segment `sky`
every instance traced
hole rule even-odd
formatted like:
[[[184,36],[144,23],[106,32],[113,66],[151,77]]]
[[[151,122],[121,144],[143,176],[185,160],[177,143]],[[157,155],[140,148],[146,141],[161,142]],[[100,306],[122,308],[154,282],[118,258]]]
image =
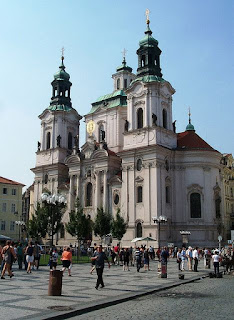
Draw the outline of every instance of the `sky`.
[[[0,39],[0,65],[1,69],[0,86],[0,176],[20,182],[29,187],[33,182],[34,176],[30,169],[35,167],[37,143],[40,139],[40,121],[38,117],[49,105],[52,92],[51,82],[60,65],[61,47],[65,48],[65,58],[64,62],[72,84],[71,95],[73,106],[81,115],[87,114],[93,103],[99,96],[113,92],[113,81],[111,77],[122,62],[122,52],[125,47],[127,51],[126,60],[136,73],[138,42],[143,38],[146,27],[145,9],[150,9],[150,26],[162,52],[161,63],[163,78],[169,81],[176,91],[173,97],[173,121],[177,120],[177,132],[185,131],[188,120],[188,107],[191,107],[191,119],[197,133],[214,148],[223,153],[234,153],[234,104],[233,100],[234,84],[234,0],[198,0],[194,1],[182,0],[144,0],[82,0],[37,0],[10,0],[1,2]],[[81,126],[81,145],[85,140],[85,126],[82,119]]]

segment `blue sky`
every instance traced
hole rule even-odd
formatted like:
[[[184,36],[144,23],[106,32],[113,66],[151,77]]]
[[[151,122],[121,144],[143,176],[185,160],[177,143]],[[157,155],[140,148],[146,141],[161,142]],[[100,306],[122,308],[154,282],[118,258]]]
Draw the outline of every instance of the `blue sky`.
[[[92,103],[98,97],[113,91],[112,75],[121,63],[123,47],[127,49],[127,62],[136,72],[138,42],[144,36],[145,26],[145,11],[148,7],[150,11],[150,26],[162,52],[161,57],[161,65],[163,77],[170,82],[176,91],[173,101],[173,119],[177,121],[177,132],[183,132],[188,122],[188,106],[191,107],[192,121],[197,133],[213,147],[223,153],[234,153],[234,106],[233,99],[234,75],[234,1],[230,0],[221,1],[217,0],[143,1],[138,0],[98,1],[61,0],[33,1],[8,0],[1,3],[0,37],[0,62],[1,66],[0,89],[0,175],[23,183],[28,186],[33,182],[33,175],[29,168],[35,167],[37,142],[40,138],[40,121],[37,116],[49,105],[51,96],[51,83],[60,63],[61,47],[65,46],[65,59],[66,71],[70,73],[72,85],[71,95],[74,108],[82,115],[88,113]],[[81,134],[84,143],[85,127],[82,121]]]

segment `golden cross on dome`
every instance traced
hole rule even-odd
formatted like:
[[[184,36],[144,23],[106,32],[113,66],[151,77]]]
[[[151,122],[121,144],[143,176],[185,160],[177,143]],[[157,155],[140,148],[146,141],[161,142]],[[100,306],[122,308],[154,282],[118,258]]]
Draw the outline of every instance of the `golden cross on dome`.
[[[189,118],[189,124],[191,121],[191,117],[190,119],[191,114],[190,107],[188,108],[189,110],[189,114],[188,112]]]
[[[61,50],[62,54],[62,58],[61,56],[62,60],[64,60],[64,50],[65,50],[63,46]]]
[[[123,56],[124,61],[126,57],[127,50],[124,48],[122,52],[121,52]]]
[[[148,25],[150,21],[149,20],[149,16],[150,10],[147,8],[145,12],[146,18],[146,22]]]

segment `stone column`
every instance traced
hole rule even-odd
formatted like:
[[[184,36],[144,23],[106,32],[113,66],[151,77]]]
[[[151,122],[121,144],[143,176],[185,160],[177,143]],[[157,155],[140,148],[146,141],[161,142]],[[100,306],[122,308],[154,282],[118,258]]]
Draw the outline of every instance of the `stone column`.
[[[80,194],[80,172],[78,172],[77,175],[76,186],[77,184],[77,193],[76,194],[79,199],[80,203],[81,203]]]
[[[100,173],[99,171],[95,171],[96,179],[96,183],[95,198],[95,209],[99,208],[100,200]]]
[[[103,173],[103,187],[104,185],[103,194],[103,208],[106,213],[107,208],[108,210],[107,205],[107,170],[104,170]]]

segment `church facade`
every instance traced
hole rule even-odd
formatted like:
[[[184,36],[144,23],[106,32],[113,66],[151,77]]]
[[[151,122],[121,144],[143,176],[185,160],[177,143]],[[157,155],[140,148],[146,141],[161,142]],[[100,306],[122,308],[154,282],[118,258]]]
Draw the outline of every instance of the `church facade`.
[[[202,139],[196,132],[189,116],[189,122],[184,132],[177,133],[175,122],[172,118],[172,98],[175,90],[170,83],[162,77],[160,61],[161,51],[156,40],[153,36],[147,19],[146,31],[137,51],[138,65],[136,74],[128,67],[124,56],[122,64],[112,76],[114,85],[113,92],[100,97],[92,105],[90,112],[84,116],[87,128],[86,141],[83,146],[79,147],[79,128],[81,117],[72,106],[70,95],[71,82],[62,60],[61,68],[54,76],[52,87],[53,91],[50,105],[39,117],[41,121],[41,137],[36,155],[36,166],[31,170],[35,173],[34,190],[34,203],[38,202],[42,193],[46,191],[66,194],[68,203],[63,223],[69,220],[69,213],[74,207],[76,197],[79,197],[85,213],[94,219],[97,211],[101,207],[114,217],[118,208],[128,225],[128,229],[122,240],[122,245],[132,246],[131,240],[136,237],[152,237],[158,242],[148,242],[155,247],[169,243],[182,246],[182,231],[189,233],[189,244],[201,246],[217,246],[217,238],[221,231],[222,209],[221,154]],[[58,244],[68,244],[72,241],[70,235],[66,233],[58,236]],[[159,222],[162,217],[167,223]]]

